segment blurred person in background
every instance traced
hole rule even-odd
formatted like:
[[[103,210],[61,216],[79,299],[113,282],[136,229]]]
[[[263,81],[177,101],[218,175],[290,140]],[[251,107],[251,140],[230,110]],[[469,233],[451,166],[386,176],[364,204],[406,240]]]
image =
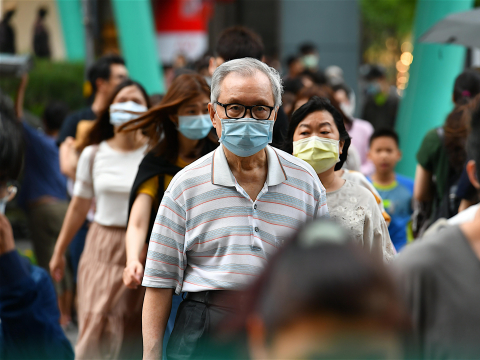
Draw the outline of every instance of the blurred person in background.
[[[326,84],[327,80],[323,71],[320,67],[320,55],[316,45],[310,42],[305,42],[299,46],[299,53],[303,64],[305,69],[302,75],[309,75],[314,83],[319,85]]]
[[[15,39],[15,32],[12,27],[10,22],[15,13],[15,8],[11,8],[6,10],[0,23],[0,53],[12,54],[16,54]]]
[[[184,74],[175,79],[161,103],[142,116],[122,126],[119,131],[143,130],[149,140],[149,152],[143,159],[140,165],[130,194],[129,207],[129,217],[126,235],[126,266],[123,273],[123,281],[127,287],[135,289],[141,285],[144,269],[147,248],[159,205],[173,177],[182,169],[199,158],[214,150],[218,145],[218,138],[214,131],[208,112],[208,104],[210,100],[210,89],[204,78],[197,74]],[[180,295],[173,295],[172,306],[164,339],[164,357],[168,339],[172,331],[178,307],[182,299]]]
[[[67,186],[69,195],[72,195],[73,185],[75,180],[77,165],[79,158],[81,145],[93,124],[93,120],[97,119],[100,115],[103,109],[108,107],[110,99],[118,84],[128,77],[128,73],[123,59],[116,55],[106,55],[97,60],[88,71],[88,80],[91,85],[94,96],[92,105],[76,112],[66,117],[62,125],[57,141],[60,146],[59,152],[60,160],[60,168],[63,174],[68,177]],[[79,261],[83,250],[89,225],[93,219],[93,209],[73,240],[70,244],[69,249],[74,275],[74,279],[76,282]]]
[[[334,172],[341,169],[347,157],[348,149],[350,145],[350,138],[345,128],[341,113],[326,99],[315,96],[293,113],[291,121],[285,150],[308,163],[312,166],[326,190],[328,207],[331,218],[337,221],[352,233],[353,238],[362,246],[376,256],[390,262],[393,258],[395,251],[389,235],[387,225],[372,193],[356,183],[343,179]]]
[[[253,58],[265,62],[264,47],[263,42],[260,36],[248,28],[240,26],[235,26],[226,29],[220,34],[215,49],[215,56],[210,59],[209,71],[212,76],[216,68],[226,61],[243,58]],[[288,127],[288,118],[282,106],[280,106],[273,131],[273,137],[272,146],[279,148],[281,147],[285,139]]]
[[[413,327],[413,336],[412,341],[418,351],[413,358],[432,359],[480,359],[480,346],[478,340],[480,333],[480,287],[477,286],[480,275],[480,215],[478,211],[473,219],[462,224],[450,226],[408,246],[401,252],[395,264],[401,292],[412,315]],[[476,188],[480,189],[480,121],[480,106],[477,106],[471,117],[471,129],[468,139],[468,149],[470,160],[467,165],[469,179]]]
[[[386,72],[384,68],[378,65],[371,65],[369,70],[365,77],[365,79],[368,83],[366,90],[366,95],[363,106],[361,118],[371,123],[375,130],[385,128],[394,129],[397,115],[398,107],[400,99],[395,87],[390,85],[387,79]]]
[[[15,197],[16,188],[13,184],[17,179],[22,168],[23,160],[24,132],[21,125],[16,121],[13,109],[6,104],[2,98],[0,102],[0,275],[0,358],[5,360],[14,359],[73,359],[74,355],[71,345],[59,324],[60,315],[57,305],[57,301],[51,279],[46,271],[39,267],[30,265],[27,259],[20,256],[15,247],[15,241],[10,223],[4,214],[6,203]]]
[[[35,56],[41,58],[45,58],[49,59],[51,57],[51,53],[49,39],[49,34],[47,29],[45,25],[45,18],[48,12],[46,8],[43,7],[38,10],[37,14],[37,18],[34,25],[33,38],[33,47]]]
[[[205,356],[205,342],[218,322],[232,311],[230,304],[217,301],[225,294],[234,294],[246,286],[260,273],[269,258],[283,245],[283,241],[310,219],[328,215],[325,197],[325,191],[314,171],[309,165],[280,150],[270,147],[274,122],[281,102],[281,80],[277,71],[257,59],[245,58],[226,62],[216,69],[212,79],[211,99],[208,106],[210,117],[221,143],[217,149],[181,170],[171,182],[162,199],[151,236],[142,284],[147,287],[143,310],[144,359],[158,359],[162,349],[162,339],[170,310],[172,293],[188,292],[178,310],[174,329],[167,347],[167,359],[199,359]]]
[[[360,119],[354,117],[355,109],[355,96],[352,89],[343,83],[341,83],[333,86],[334,96],[347,120],[345,125],[352,139],[352,144],[358,152],[361,162],[361,172],[367,176],[372,174],[374,170],[374,165],[368,157],[369,145],[369,140],[374,131],[373,125],[367,121]]]
[[[420,203],[431,205],[430,215],[426,210],[424,217],[426,218],[423,228],[440,218],[450,218],[458,212],[459,201],[455,196],[460,176],[467,159],[465,145],[468,134],[469,121],[470,117],[468,105],[474,97],[480,93],[480,73],[473,70],[467,70],[458,76],[455,81],[453,91],[453,100],[455,107],[448,116],[443,126],[430,130],[425,136],[417,153],[417,163],[414,188],[414,198]]]
[[[237,327],[246,330],[249,355],[251,359],[400,359],[405,355],[402,342],[403,335],[409,331],[409,319],[398,293],[393,278],[381,260],[373,256],[360,247],[348,232],[333,222],[319,221],[308,224],[273,258],[258,280],[244,293],[248,300],[248,306],[239,309],[235,319],[230,323],[226,322],[220,330],[227,334]]]
[[[66,183],[66,177],[60,172],[59,151],[56,142],[63,120],[69,111],[67,105],[61,102],[50,102],[46,107],[42,117],[44,129],[36,129],[26,123],[23,118],[23,103],[28,81],[28,75],[24,75],[20,83],[16,100],[16,112],[23,129],[25,144],[25,164],[19,196],[18,203],[25,211],[28,219],[35,258],[38,265],[48,271],[51,257],[68,207]],[[69,324],[71,320],[71,312],[73,304],[73,275],[69,265],[66,270],[66,274],[62,282],[55,284],[60,312],[60,324],[64,326]]]
[[[406,245],[409,232],[411,239],[411,234],[409,228],[411,217],[413,211],[412,206],[413,191],[414,183],[412,179],[394,172],[396,165],[401,160],[402,154],[399,147],[399,139],[398,135],[394,130],[388,129],[380,129],[375,132],[370,139],[370,149],[369,156],[375,166],[375,171],[369,179],[382,198],[385,208],[391,219],[389,230],[390,236],[397,252],[399,252]]]
[[[283,79],[283,81],[286,81],[290,79],[295,79],[299,77],[305,69],[304,63],[302,62],[302,58],[298,55],[291,55],[293,56],[289,56],[286,62],[287,64],[287,69],[288,71],[286,75]]]
[[[126,261],[125,239],[128,209],[128,200],[137,170],[147,148],[147,140],[139,131],[124,133],[118,131],[119,126],[143,114],[149,108],[149,99],[142,85],[131,80],[126,80],[119,84],[112,94],[107,106],[95,122],[85,142],[78,164],[73,195],[50,264],[51,275],[57,282],[63,278],[65,269],[65,253],[68,245],[82,225],[92,204],[92,199],[97,200],[94,221],[90,226],[78,270],[78,283],[77,287],[79,335],[75,349],[76,359],[102,359],[135,358],[141,355],[141,312],[144,290],[140,288],[136,290],[126,288],[123,284],[122,276]]]

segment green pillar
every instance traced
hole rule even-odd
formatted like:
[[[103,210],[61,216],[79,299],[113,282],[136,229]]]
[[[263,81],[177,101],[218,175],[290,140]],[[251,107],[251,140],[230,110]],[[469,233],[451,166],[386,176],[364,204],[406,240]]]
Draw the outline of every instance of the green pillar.
[[[72,61],[81,61],[85,60],[85,35],[81,5],[81,0],[56,0],[60,21],[62,26],[66,52],[66,59]]]
[[[397,167],[397,171],[407,176],[414,177],[416,165],[416,154],[427,131],[444,123],[446,117],[453,107],[452,98],[454,80],[463,69],[465,57],[465,48],[460,46],[437,44],[419,43],[418,38],[437,22],[451,13],[469,10],[473,6],[474,0],[446,0],[442,1],[418,0],[414,25],[414,43],[413,62],[410,68],[409,82],[400,105],[396,128],[400,136],[403,158]]]
[[[146,89],[149,94],[165,92],[163,76],[163,71],[161,71],[155,36],[153,18],[150,0],[112,0],[113,5],[117,29],[119,36],[122,54],[125,59],[128,70],[131,78],[141,83]]]

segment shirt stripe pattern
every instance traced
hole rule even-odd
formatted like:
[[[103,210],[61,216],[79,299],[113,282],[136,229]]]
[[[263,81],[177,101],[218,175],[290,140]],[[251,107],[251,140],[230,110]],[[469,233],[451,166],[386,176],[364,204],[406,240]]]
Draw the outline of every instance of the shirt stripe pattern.
[[[176,293],[212,290],[231,290],[240,289],[247,285],[259,275],[270,257],[306,222],[317,217],[328,216],[325,191],[313,169],[306,163],[282,151],[267,146],[268,170],[267,179],[256,200],[252,201],[246,192],[236,181],[228,165],[222,146],[186,167],[173,178],[160,204],[151,236],[143,281],[145,287],[174,288]]]

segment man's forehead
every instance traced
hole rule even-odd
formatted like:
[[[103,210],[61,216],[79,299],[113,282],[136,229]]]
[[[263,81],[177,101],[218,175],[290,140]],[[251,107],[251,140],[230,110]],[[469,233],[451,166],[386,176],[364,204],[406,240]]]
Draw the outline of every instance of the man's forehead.
[[[265,101],[274,103],[274,98],[270,81],[267,75],[257,70],[253,75],[245,75],[234,72],[230,73],[225,77],[220,86],[220,97],[224,99],[228,97],[248,97],[246,98],[255,97],[262,97]]]

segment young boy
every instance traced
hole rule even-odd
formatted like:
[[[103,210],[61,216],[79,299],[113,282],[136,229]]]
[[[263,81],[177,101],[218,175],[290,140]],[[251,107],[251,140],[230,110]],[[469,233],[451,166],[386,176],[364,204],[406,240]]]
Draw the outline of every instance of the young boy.
[[[413,180],[395,173],[395,168],[402,155],[399,149],[399,138],[395,131],[388,129],[379,129],[374,132],[370,139],[370,145],[369,156],[375,167],[375,171],[369,179],[379,193],[383,200],[385,209],[392,219],[389,228],[390,237],[398,253],[407,242],[407,228],[412,212]]]

